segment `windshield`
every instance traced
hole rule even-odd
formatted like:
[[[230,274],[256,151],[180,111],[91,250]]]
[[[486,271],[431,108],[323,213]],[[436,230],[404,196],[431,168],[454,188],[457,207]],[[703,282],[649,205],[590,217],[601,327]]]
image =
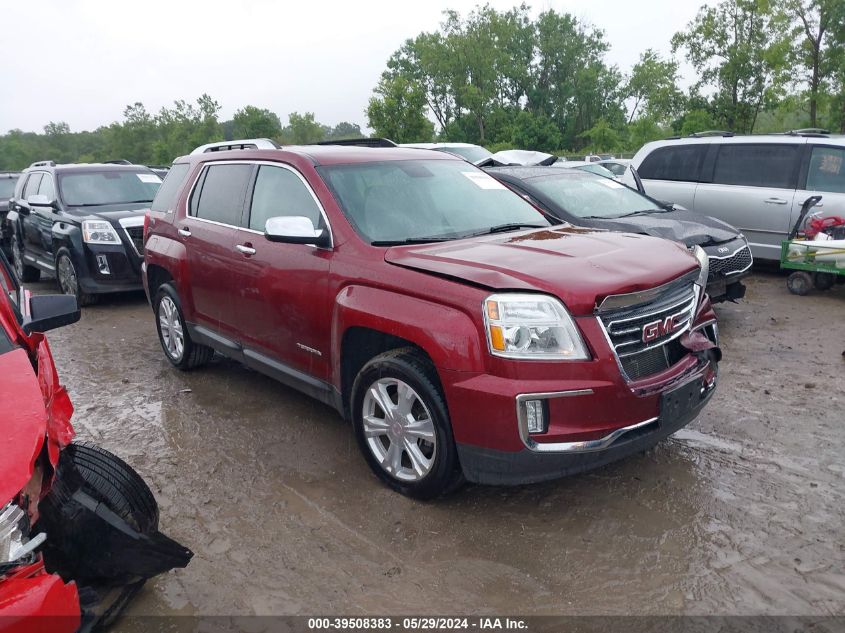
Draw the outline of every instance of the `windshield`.
[[[141,171],[111,170],[112,171],[68,173],[59,175],[59,185],[64,203],[68,206],[94,206],[129,203],[151,202],[162,181],[158,176],[148,171]]]
[[[14,191],[17,180],[17,178],[0,178],[0,199],[6,199],[10,198],[14,195]]]
[[[489,231],[493,227],[509,224],[548,226],[548,222],[535,208],[484,172],[461,161],[451,160],[412,160],[325,166],[318,169],[332,188],[344,212],[361,236],[369,242],[399,242],[407,240],[433,241],[456,238]]]
[[[574,168],[601,176],[607,178],[614,178],[614,174],[603,166],[595,164],[589,164],[581,166],[574,167]]]
[[[452,154],[457,155],[471,162],[476,162],[486,158],[492,155],[491,152],[480,146],[443,146],[434,148],[438,151],[446,152]]]
[[[594,217],[603,218],[614,218],[637,212],[655,212],[664,210],[649,199],[629,188],[611,179],[595,176],[576,177],[561,175],[557,176],[532,179],[525,183],[535,189],[572,215],[582,218]]]
[[[617,176],[623,176],[627,168],[627,165],[620,163],[616,163],[610,162],[608,163],[602,163],[600,166],[606,169],[612,173]]]

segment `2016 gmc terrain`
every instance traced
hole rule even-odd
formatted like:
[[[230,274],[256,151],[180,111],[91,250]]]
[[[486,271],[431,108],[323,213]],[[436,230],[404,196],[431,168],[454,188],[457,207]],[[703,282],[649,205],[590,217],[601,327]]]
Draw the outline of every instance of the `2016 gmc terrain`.
[[[644,450],[693,420],[714,392],[719,355],[716,319],[706,294],[707,258],[702,251],[652,237],[550,225],[534,207],[478,168],[448,154],[413,149],[316,146],[280,148],[270,141],[260,139],[206,145],[175,161],[152,206],[145,228],[144,282],[166,357],[180,370],[204,364],[217,351],[326,402],[350,419],[364,456],[375,473],[393,489],[420,498],[437,496],[465,480],[497,484],[536,482],[586,470]]]

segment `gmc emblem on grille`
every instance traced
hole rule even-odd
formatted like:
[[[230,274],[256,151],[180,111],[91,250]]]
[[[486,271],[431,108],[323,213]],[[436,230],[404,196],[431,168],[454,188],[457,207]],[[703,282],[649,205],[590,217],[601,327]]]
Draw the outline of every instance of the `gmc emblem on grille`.
[[[657,339],[670,334],[678,328],[677,317],[680,315],[674,315],[644,325],[642,331],[642,341],[647,344]]]

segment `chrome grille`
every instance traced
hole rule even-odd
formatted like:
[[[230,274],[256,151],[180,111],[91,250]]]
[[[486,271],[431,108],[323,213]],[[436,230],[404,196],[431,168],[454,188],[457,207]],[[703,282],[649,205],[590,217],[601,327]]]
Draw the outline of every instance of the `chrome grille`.
[[[126,233],[133,245],[138,255],[143,257],[144,253],[143,226],[137,227],[123,227]]]
[[[682,358],[685,353],[676,340],[690,328],[698,302],[698,292],[694,283],[687,277],[667,286],[665,290],[647,302],[600,312],[598,316],[623,370],[629,379],[636,379],[657,373],[666,369]]]
[[[743,272],[752,266],[753,260],[752,255],[748,246],[744,246],[725,258],[709,257],[709,273],[708,280],[710,281],[736,274]]]

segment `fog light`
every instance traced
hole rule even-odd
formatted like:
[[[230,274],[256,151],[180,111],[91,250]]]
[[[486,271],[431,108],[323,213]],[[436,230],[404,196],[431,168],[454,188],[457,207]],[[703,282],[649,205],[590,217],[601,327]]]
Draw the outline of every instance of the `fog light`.
[[[545,409],[543,400],[529,400],[525,402],[525,408],[527,427],[529,433],[544,433],[546,429]]]
[[[96,256],[97,263],[99,272],[104,275],[109,275],[110,271],[106,255],[101,254]]]

